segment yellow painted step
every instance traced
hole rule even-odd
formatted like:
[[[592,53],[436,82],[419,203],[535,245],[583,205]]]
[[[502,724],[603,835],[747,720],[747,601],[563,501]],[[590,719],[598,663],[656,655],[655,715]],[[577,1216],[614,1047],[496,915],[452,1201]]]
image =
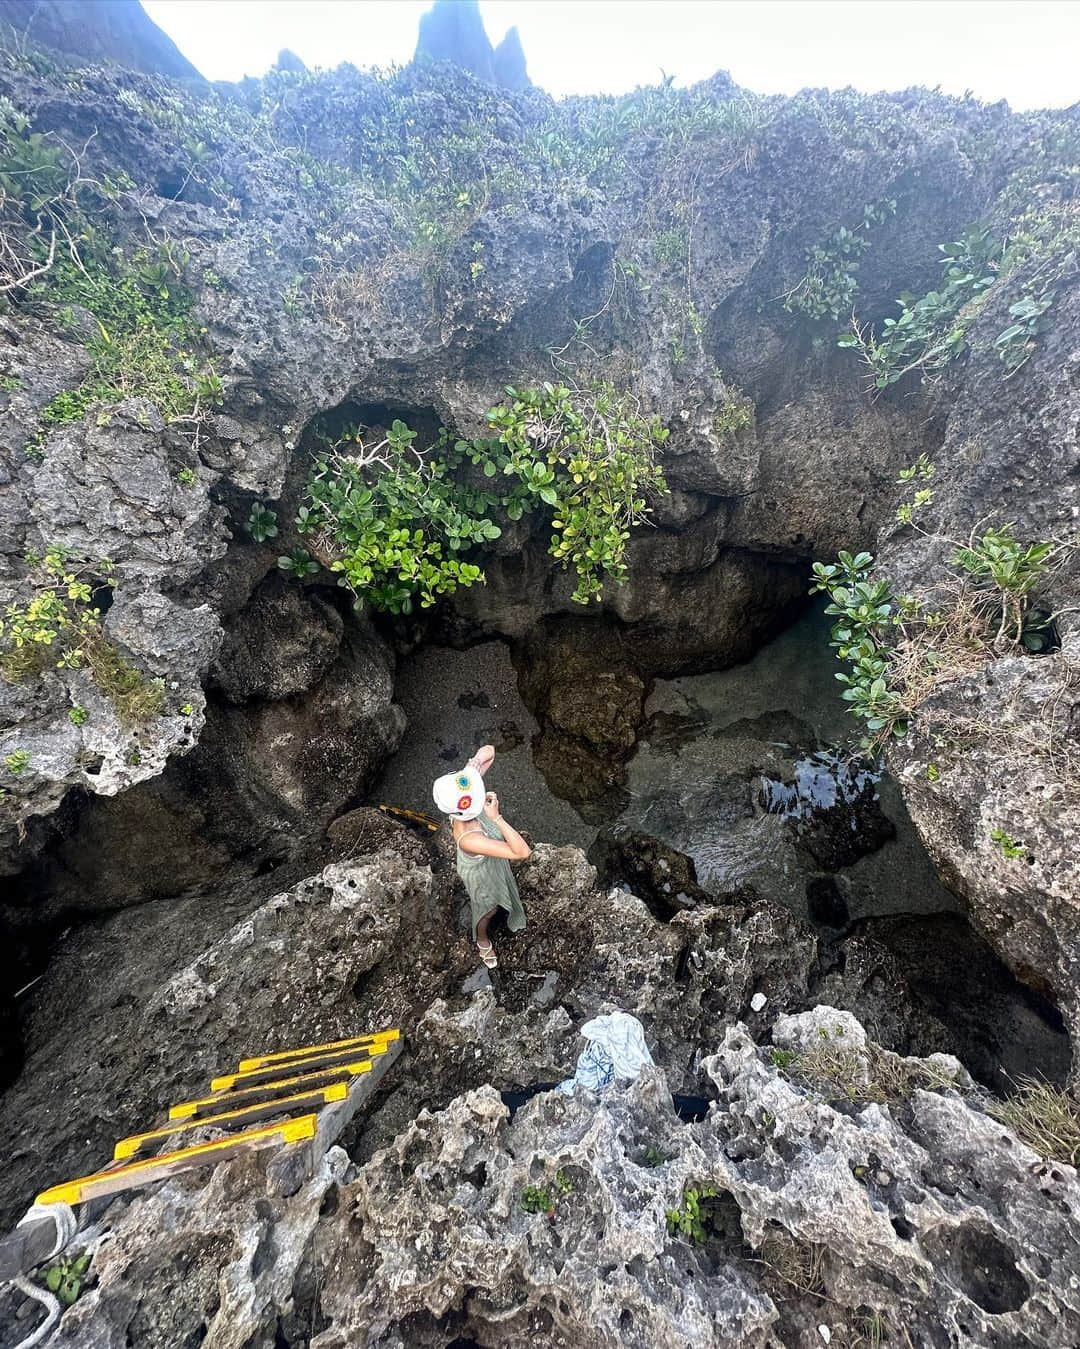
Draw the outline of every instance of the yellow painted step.
[[[272,1064],[265,1067],[243,1070],[213,1079],[210,1084],[211,1092],[230,1090],[236,1086],[248,1086],[272,1081],[282,1073],[304,1069],[327,1068],[345,1065],[359,1051],[366,1052],[371,1058],[387,1053],[388,1042],[374,1042],[364,1046],[354,1046],[349,1049]]]
[[[37,1196],[36,1204],[62,1203],[76,1204],[168,1178],[184,1171],[208,1165],[246,1151],[257,1151],[276,1144],[287,1144],[314,1138],[317,1128],[318,1114],[312,1113],[278,1124],[245,1132],[99,1172],[51,1187]]]
[[[179,1120],[192,1118],[207,1110],[211,1112],[226,1105],[238,1106],[242,1103],[254,1104],[276,1100],[274,1093],[285,1091],[287,1095],[294,1089],[314,1089],[336,1079],[350,1079],[372,1070],[372,1059],[366,1058],[335,1067],[318,1069],[301,1075],[272,1080],[252,1087],[232,1090],[203,1098],[178,1103],[169,1109],[168,1119]]]
[[[124,1161],[135,1156],[149,1144],[163,1141],[176,1133],[201,1127],[231,1127],[281,1113],[285,1114],[302,1109],[318,1109],[327,1104],[345,1099],[348,1092],[348,1083],[342,1082],[311,1092],[305,1092],[271,1101],[227,1111],[219,1114],[202,1116],[164,1128],[128,1137],[119,1141],[114,1148],[114,1161]],[[229,1102],[228,1096],[220,1098],[222,1104]]]
[[[343,1050],[354,1046],[358,1047],[377,1042],[393,1042],[400,1038],[400,1031],[395,1028],[334,1042],[300,1048],[242,1060],[239,1064],[239,1071],[243,1072],[269,1066],[273,1064],[329,1053],[336,1050]]]

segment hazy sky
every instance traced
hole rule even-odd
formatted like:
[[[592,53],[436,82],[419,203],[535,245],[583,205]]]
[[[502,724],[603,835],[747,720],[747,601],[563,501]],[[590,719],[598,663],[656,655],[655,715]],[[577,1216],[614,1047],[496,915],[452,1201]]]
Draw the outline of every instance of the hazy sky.
[[[761,93],[792,92],[807,86],[853,87],[868,91],[922,84],[957,94],[970,90],[985,102],[1005,98],[1017,109],[1070,105],[1080,97],[1080,4],[1075,0],[482,0],[480,8],[493,43],[512,25],[518,25],[533,81],[553,94],[625,91],[668,74],[684,85],[726,68],[743,86]],[[431,0],[142,0],[147,11],[209,79],[232,79],[265,73],[282,47],[292,48],[309,66],[330,67],[347,60],[359,66],[403,64],[413,55],[419,16]]]

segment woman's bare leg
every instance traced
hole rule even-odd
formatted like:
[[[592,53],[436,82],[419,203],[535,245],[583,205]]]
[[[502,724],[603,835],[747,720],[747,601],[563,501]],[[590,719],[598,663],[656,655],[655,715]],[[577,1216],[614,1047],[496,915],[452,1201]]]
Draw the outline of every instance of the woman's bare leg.
[[[488,925],[490,920],[498,910],[494,908],[477,920],[476,937],[477,943],[486,946],[491,942],[488,933]]]

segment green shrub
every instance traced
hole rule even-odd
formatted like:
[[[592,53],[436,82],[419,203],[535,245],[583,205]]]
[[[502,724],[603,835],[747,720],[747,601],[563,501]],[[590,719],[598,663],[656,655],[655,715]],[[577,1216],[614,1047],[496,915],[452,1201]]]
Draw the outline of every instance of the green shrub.
[[[870,246],[872,230],[896,211],[896,201],[890,199],[879,204],[865,206],[862,220],[852,231],[843,226],[823,245],[816,245],[806,252],[806,275],[783,297],[785,310],[804,314],[815,322],[829,318],[836,320],[851,314],[858,288],[857,274],[862,256]]]
[[[442,430],[430,452],[415,450],[416,432],[396,420],[382,441],[365,443],[358,428],[350,428],[317,459],[296,524],[301,534],[314,536],[329,565],[358,600],[394,613],[411,613],[415,599],[428,608],[440,597],[483,580],[482,569],[463,555],[498,539],[502,529],[489,518],[499,507],[512,522],[543,505],[552,511],[551,555],[576,571],[578,581],[573,597],[579,604],[600,599],[604,577],[620,583],[626,576],[625,550],[631,527],[649,517],[648,495],[668,490],[653,456],[668,434],[658,421],[640,415],[632,401],[603,384],[581,391],[548,383],[534,390],[507,389],[509,400],[487,413],[495,439],[462,440]],[[490,489],[463,480],[460,471],[470,464]]]
[[[839,347],[857,350],[868,367],[874,386],[882,390],[917,369],[924,379],[945,367],[965,350],[967,330],[975,316],[978,300],[995,280],[1001,248],[985,229],[971,229],[954,242],[938,246],[946,256],[941,285],[920,298],[906,292],[899,297],[900,317],[885,319],[880,339],[853,318],[851,331],[838,339]]]
[[[626,578],[625,550],[632,526],[644,522],[651,512],[648,498],[668,491],[662,472],[653,458],[670,434],[657,418],[644,416],[634,401],[604,384],[578,390],[546,383],[537,390],[506,390],[511,400],[488,412],[489,423],[498,436],[501,448],[495,468],[520,480],[529,496],[536,497],[554,509],[551,555],[576,570],[578,582],[572,598],[581,604],[600,600],[604,575],[619,583]],[[507,511],[515,519],[513,500]]]
[[[331,559],[329,564],[358,600],[393,613],[411,613],[416,596],[422,607],[430,607],[437,598],[483,578],[480,568],[460,555],[475,546],[498,537],[501,531],[485,515],[499,498],[458,482],[452,471],[464,461],[464,453],[442,435],[434,453],[425,455],[413,450],[416,433],[396,419],[382,442],[365,444],[358,428],[350,428],[317,462],[307,484],[306,503],[296,521],[301,534],[315,536]]]

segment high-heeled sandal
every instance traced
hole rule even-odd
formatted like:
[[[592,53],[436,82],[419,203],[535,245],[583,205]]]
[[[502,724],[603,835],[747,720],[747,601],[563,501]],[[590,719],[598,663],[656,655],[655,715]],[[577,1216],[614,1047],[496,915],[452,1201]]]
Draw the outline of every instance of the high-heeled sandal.
[[[489,969],[494,969],[498,967],[498,961],[492,942],[482,943],[478,941],[477,946],[482,963]]]

